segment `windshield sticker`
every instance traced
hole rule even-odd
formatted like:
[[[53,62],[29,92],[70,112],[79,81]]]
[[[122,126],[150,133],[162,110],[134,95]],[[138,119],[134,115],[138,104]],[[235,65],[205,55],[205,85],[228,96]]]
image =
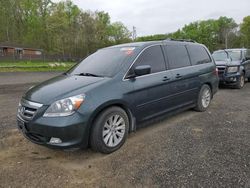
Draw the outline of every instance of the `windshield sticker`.
[[[125,48],[121,48],[120,51],[124,51],[126,54],[127,55],[132,55],[135,48],[136,47],[123,47]]]

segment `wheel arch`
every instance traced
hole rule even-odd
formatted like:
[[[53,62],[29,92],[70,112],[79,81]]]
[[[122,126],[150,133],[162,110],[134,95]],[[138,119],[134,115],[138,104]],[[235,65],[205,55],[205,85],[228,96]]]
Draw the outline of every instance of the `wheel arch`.
[[[208,82],[204,82],[206,83],[203,83],[203,85],[208,85],[209,86],[211,91],[212,97],[213,99],[213,88],[212,83]]]
[[[245,72],[245,67],[241,65],[240,68],[240,74],[243,73],[244,73],[245,76],[246,70]]]
[[[128,116],[129,120],[129,132],[132,132],[136,130],[136,123],[135,118],[132,113],[132,112],[126,103],[120,100],[113,100],[115,101],[110,101],[105,103],[101,105],[95,110],[90,118],[89,123],[88,121],[89,127],[89,133],[91,133],[92,129],[92,125],[99,114],[105,110],[111,107],[116,106],[124,110]]]
[[[245,77],[246,73],[245,69],[244,68],[242,71],[244,74]]]

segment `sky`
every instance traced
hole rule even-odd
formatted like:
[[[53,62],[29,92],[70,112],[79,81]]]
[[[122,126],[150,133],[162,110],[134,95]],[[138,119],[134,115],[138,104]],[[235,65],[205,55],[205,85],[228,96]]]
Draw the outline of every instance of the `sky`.
[[[216,19],[222,16],[232,17],[237,23],[241,23],[244,17],[250,15],[250,0],[179,0],[71,0],[83,10],[89,10],[96,11],[96,10],[108,12],[111,17],[111,22],[121,21],[131,32],[134,25],[136,27],[137,35],[138,36],[169,33],[177,30],[185,25],[195,21],[207,19]],[[61,0],[53,0],[55,3]]]

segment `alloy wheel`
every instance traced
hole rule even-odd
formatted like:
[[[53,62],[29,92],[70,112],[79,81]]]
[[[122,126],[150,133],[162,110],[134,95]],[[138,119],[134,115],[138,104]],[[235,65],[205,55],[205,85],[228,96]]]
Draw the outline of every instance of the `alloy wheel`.
[[[114,147],[116,146],[122,141],[125,134],[125,122],[123,118],[119,115],[113,115],[109,117],[105,123],[103,129],[103,140],[106,146],[110,147]]]
[[[243,75],[240,77],[240,87],[242,88],[243,87],[245,83],[245,79]]]
[[[205,108],[207,108],[209,105],[211,101],[211,93],[209,89],[207,88],[203,91],[202,100],[202,106]]]

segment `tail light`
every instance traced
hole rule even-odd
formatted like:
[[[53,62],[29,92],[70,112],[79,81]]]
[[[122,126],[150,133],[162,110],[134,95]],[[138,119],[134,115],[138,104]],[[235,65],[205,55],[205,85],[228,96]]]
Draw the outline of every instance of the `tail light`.
[[[218,68],[217,67],[215,68],[213,73],[215,74],[213,75],[219,76],[218,72]]]

